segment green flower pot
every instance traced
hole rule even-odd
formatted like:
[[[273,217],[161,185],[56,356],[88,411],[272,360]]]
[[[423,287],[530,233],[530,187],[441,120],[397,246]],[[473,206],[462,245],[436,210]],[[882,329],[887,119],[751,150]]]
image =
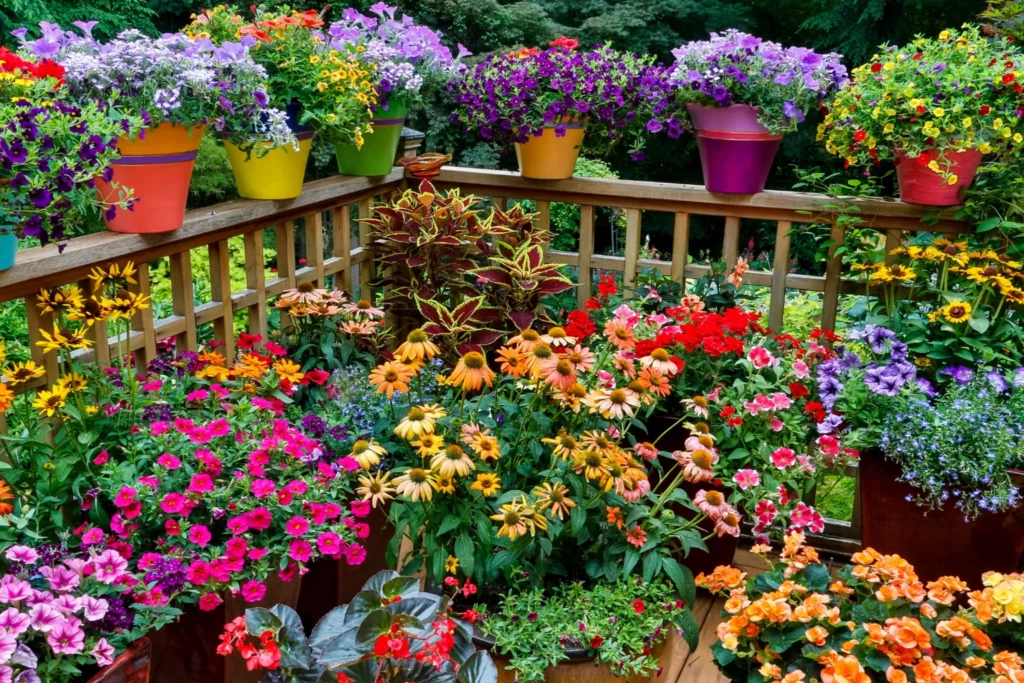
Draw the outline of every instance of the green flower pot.
[[[12,233],[2,233],[0,236],[0,271],[6,270],[12,267],[15,262],[18,240],[16,235]]]
[[[355,144],[339,144],[335,146],[339,170],[341,174],[355,176],[382,176],[388,174],[393,168],[401,135],[409,105],[403,100],[393,99],[389,104],[389,110],[379,110],[373,120],[373,132],[364,136],[364,144],[358,150]]]

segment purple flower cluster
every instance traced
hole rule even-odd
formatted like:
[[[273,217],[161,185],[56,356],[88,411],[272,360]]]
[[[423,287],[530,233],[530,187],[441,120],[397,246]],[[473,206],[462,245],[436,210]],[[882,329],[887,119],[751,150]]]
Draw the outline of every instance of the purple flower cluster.
[[[850,332],[848,338],[853,341],[861,341],[877,356],[884,357],[863,367],[863,361],[857,353],[845,347],[837,347],[837,357],[821,363],[817,370],[817,382],[820,399],[827,410],[831,411],[845,387],[845,381],[853,370],[863,369],[863,384],[873,393],[886,396],[897,396],[908,383],[914,382],[918,389],[926,393],[933,389],[927,380],[917,377],[916,367],[908,359],[908,346],[898,339],[893,331],[887,328],[869,324],[862,329]]]
[[[458,54],[453,56],[451,50],[441,43],[442,33],[416,23],[407,15],[395,17],[396,8],[379,1],[369,8],[370,17],[352,8],[345,8],[342,19],[331,24],[327,32],[329,48],[345,51],[352,45],[362,46],[365,50],[359,57],[376,65],[378,106],[386,110],[391,97],[407,100],[417,95],[426,80],[435,75],[447,77],[458,72],[460,59],[471,54],[462,45],[458,45]]]
[[[848,83],[847,71],[841,62],[842,56],[836,53],[820,54],[803,47],[785,47],[736,30],[729,30],[722,34],[712,33],[709,40],[691,42],[673,51],[677,60],[672,80],[678,84],[680,97],[686,101],[716,107],[745,104],[761,108],[761,123],[773,132],[795,129],[808,110],[824,100],[830,94]]]
[[[679,116],[679,106],[672,94],[668,69],[647,59],[600,46],[588,51],[580,51],[561,45],[544,50],[526,49],[511,53],[490,55],[462,78],[455,80],[448,86],[460,111],[452,114],[452,122],[461,123],[465,133],[476,132],[484,139],[506,149],[514,143],[525,143],[550,127],[561,138],[571,126],[582,126],[588,132],[583,145],[599,155],[629,136],[634,138],[632,152],[634,159],[641,161],[644,136],[663,132],[675,140],[685,129],[685,120]]]

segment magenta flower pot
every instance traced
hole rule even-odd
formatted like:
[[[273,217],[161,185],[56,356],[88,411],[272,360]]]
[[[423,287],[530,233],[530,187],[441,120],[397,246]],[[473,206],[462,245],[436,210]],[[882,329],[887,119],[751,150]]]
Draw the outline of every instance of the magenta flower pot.
[[[755,194],[763,191],[783,136],[770,134],[757,120],[757,109],[748,105],[733,105],[726,107],[716,108],[690,103],[687,108],[695,129],[706,188],[711,192],[733,194]]]

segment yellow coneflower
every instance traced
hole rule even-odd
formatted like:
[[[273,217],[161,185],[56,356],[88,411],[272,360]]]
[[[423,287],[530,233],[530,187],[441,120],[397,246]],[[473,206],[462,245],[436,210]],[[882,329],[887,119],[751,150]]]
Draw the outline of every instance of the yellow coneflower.
[[[44,376],[46,369],[38,365],[32,360],[28,360],[21,363],[15,363],[5,369],[2,373],[12,387]]]
[[[497,514],[489,516],[492,519],[503,523],[498,532],[498,536],[505,536],[512,540],[526,534],[535,535],[537,529],[547,529],[547,524],[542,515],[537,514],[536,509],[527,504],[525,497],[520,497],[502,506]]]
[[[597,480],[602,480],[608,475],[609,460],[602,452],[589,448],[581,451],[578,451],[573,460],[573,466],[576,472],[583,475],[588,479]]]
[[[409,392],[409,383],[415,374],[413,370],[401,362],[393,361],[387,361],[374,368],[369,374],[369,382],[376,386],[376,393],[384,393],[389,399],[393,398],[395,392]]]
[[[70,312],[82,306],[84,302],[84,298],[80,289],[76,284],[70,284],[63,287],[57,287],[41,290],[37,297],[37,307],[44,313],[53,313],[57,314]]]
[[[430,462],[431,469],[443,476],[466,476],[475,468],[475,464],[466,452],[458,444],[449,444],[444,450],[432,455]]]
[[[386,450],[379,444],[372,440],[368,440],[360,439],[353,443],[352,449],[349,455],[358,463],[363,470],[368,471],[374,466],[380,464],[382,456],[386,455]]]
[[[405,363],[416,362],[424,362],[432,360],[436,355],[440,353],[440,349],[432,342],[424,331],[416,329],[412,331],[408,334],[407,339],[396,349],[394,354],[397,359]]]
[[[434,434],[424,434],[417,440],[411,441],[411,446],[417,449],[417,454],[423,457],[429,457],[439,452],[445,445],[444,440],[440,435]]]
[[[576,507],[576,503],[568,497],[569,491],[561,482],[550,483],[546,482],[535,488],[533,493],[537,502],[537,509],[542,512],[546,511],[553,519],[556,515],[560,521],[564,515],[570,514],[572,508]]]
[[[947,321],[951,323],[957,324],[966,322],[970,320],[973,308],[970,302],[964,301],[955,301],[949,303],[941,309],[941,316]]]
[[[38,411],[40,415],[45,415],[50,418],[60,409],[66,406],[69,393],[67,388],[56,385],[49,391],[42,390],[37,393],[32,405]]]
[[[305,375],[301,370],[298,364],[288,359],[284,358],[274,362],[273,367],[280,379],[285,380],[293,384],[297,384],[301,382]]]
[[[488,387],[492,387],[495,374],[488,366],[485,356],[481,352],[471,351],[461,357],[447,380],[447,385],[460,387],[464,391],[476,391],[481,389],[484,384]]]
[[[408,412],[395,429],[394,433],[408,442],[425,434],[431,434],[435,432],[436,419],[420,406],[413,406]]]
[[[497,461],[501,456],[500,444],[496,438],[492,436],[481,434],[471,441],[469,445],[474,452],[482,461],[487,462]]]
[[[609,453],[615,447],[615,443],[605,431],[589,430],[581,434],[580,441],[584,447],[593,449],[605,454]]]
[[[556,437],[552,438],[542,438],[542,443],[546,443],[553,446],[553,454],[557,457],[563,460],[569,460],[575,456],[579,448],[579,444],[575,438],[562,429]]]
[[[480,491],[484,497],[488,497],[497,493],[501,488],[500,478],[495,473],[478,473],[474,482],[471,484],[470,489]]]
[[[413,502],[426,501],[430,501],[433,495],[435,482],[435,478],[432,473],[422,468],[412,468],[394,479],[397,493],[408,498]]]
[[[370,476],[360,476],[358,480],[361,486],[356,488],[356,493],[362,497],[362,499],[371,502],[372,507],[376,508],[378,503],[382,504],[392,499],[395,491],[389,480],[390,474],[379,470]]]
[[[86,348],[92,344],[92,341],[85,337],[85,329],[73,330],[67,327],[58,328],[55,323],[52,336],[44,330],[39,330],[43,340],[35,343],[46,352],[54,351],[59,349],[70,350]]]

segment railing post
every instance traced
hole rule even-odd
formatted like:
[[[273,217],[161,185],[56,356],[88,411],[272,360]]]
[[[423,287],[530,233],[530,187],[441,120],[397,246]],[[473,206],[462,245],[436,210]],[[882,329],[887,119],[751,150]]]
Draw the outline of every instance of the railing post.
[[[87,336],[95,342],[94,361],[104,367],[109,366],[110,362],[110,351],[108,327],[106,321],[100,320],[96,320],[90,328]],[[87,299],[93,294],[93,282],[87,278],[78,282],[78,285]]]
[[[321,211],[305,217],[306,252],[307,266],[312,267],[315,271],[316,282],[319,287],[324,287],[326,278],[324,264],[323,225],[323,217]]]
[[[551,206],[549,201],[536,201],[537,213],[536,226],[540,229],[549,233],[543,245],[545,255],[550,248],[551,212]]]
[[[683,296],[686,292],[685,271],[688,259],[690,223],[690,217],[688,213],[675,213],[672,253],[671,278],[681,284]]]
[[[730,216],[725,218],[725,226],[723,242],[723,259],[726,265],[727,271],[731,271],[737,263],[739,242],[739,236],[740,222],[738,217]]]
[[[294,221],[288,220],[275,226],[276,257],[278,277],[284,279],[288,290],[296,287],[296,261],[295,252]],[[288,324],[289,318],[287,312],[283,309],[279,309],[280,328],[284,329]]]
[[[351,258],[351,221],[350,212],[351,208],[349,203],[332,209],[332,228],[333,234],[334,256],[341,259],[342,269],[335,277],[335,288],[351,294],[353,290],[353,278]],[[340,276],[341,282],[337,282]]]
[[[228,241],[223,240],[208,245],[210,267],[211,289],[211,300],[221,302],[221,313],[214,321],[214,338],[223,343],[223,352],[227,363],[232,363],[234,359],[233,305],[231,293],[230,264],[230,255]]]
[[[642,213],[641,209],[627,209],[627,224],[624,255],[624,288],[627,297],[633,296],[628,288],[635,286],[637,273],[637,264],[640,246]]]
[[[791,243],[790,234],[792,227],[792,223],[788,221],[779,221],[777,225],[773,263],[770,305],[769,310],[769,327],[777,332],[781,332],[783,321],[787,290],[786,286],[789,264]]]
[[[136,313],[131,322],[132,329],[141,332],[143,336],[143,343],[136,357],[136,366],[140,371],[145,372],[149,364],[156,356],[156,343],[151,295],[151,286],[148,263],[138,263],[138,284],[132,288],[149,300],[148,306]]]
[[[822,328],[827,330],[834,331],[837,317],[840,282],[842,267],[842,256],[835,253],[845,238],[845,228],[837,223],[833,223],[831,230],[830,238],[832,243],[829,248],[829,260],[825,276],[823,299]]]
[[[369,301],[373,301],[373,288],[371,282],[376,276],[376,266],[374,258],[360,263],[360,298]],[[371,244],[371,239],[369,226],[365,225],[362,221],[372,216],[372,202],[370,198],[359,200],[357,207],[359,222],[359,242],[361,247],[368,249]]]
[[[169,256],[169,267],[171,286],[173,313],[183,319],[185,331],[177,335],[176,341],[179,349],[183,346],[185,350],[194,351],[198,350],[198,342],[190,251],[185,250]]]
[[[58,359],[57,352],[44,353],[38,342],[43,341],[40,331],[45,329],[48,334],[53,334],[54,324],[52,313],[42,313],[37,304],[37,296],[25,296],[25,305],[32,359],[45,370],[45,380],[48,386],[52,385],[59,377]]]
[[[580,233],[578,257],[578,273],[577,277],[578,283],[577,297],[579,306],[582,308],[587,300],[591,299],[593,276],[591,265],[591,259],[594,249],[594,205],[580,205]]]
[[[263,229],[259,228],[245,234],[243,238],[246,273],[246,285],[247,289],[254,291],[256,296],[256,303],[248,307],[248,330],[250,334],[256,334],[268,339],[267,300],[265,282],[265,273],[263,239]]]

